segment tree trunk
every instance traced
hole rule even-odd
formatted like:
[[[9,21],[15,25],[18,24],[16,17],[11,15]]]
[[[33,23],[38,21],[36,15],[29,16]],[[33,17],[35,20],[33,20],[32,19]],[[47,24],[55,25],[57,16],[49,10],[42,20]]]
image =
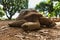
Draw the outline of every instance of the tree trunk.
[[[8,17],[9,20],[13,19],[11,18],[13,17]]]
[[[10,21],[12,19],[12,15],[10,15],[10,18],[7,14],[6,12],[7,19],[8,18]]]
[[[8,13],[6,11],[6,15],[9,20],[11,20],[13,15],[8,16]]]
[[[12,15],[9,15],[11,16],[7,18],[10,20],[12,19]]]

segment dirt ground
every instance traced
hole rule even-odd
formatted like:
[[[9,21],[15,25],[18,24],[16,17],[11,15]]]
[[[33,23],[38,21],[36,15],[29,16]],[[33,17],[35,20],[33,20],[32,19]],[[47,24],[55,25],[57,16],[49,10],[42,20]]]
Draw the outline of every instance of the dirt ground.
[[[14,21],[0,21],[0,40],[60,40],[60,22],[56,22],[57,26],[56,24],[56,28],[45,28],[35,31],[30,32],[26,32],[22,29],[20,28],[8,27],[8,23],[12,22]]]

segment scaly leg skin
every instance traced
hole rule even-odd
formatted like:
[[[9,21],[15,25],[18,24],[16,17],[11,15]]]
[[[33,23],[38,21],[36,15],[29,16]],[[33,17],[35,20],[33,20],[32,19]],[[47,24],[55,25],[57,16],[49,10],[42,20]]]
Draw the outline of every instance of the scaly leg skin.
[[[10,26],[8,27],[21,27],[22,24],[26,22],[26,20],[18,20],[12,23],[7,24]]]
[[[23,24],[22,23],[22,28],[27,31],[30,30],[31,31],[35,30],[40,29],[40,23],[38,22],[27,22]]]

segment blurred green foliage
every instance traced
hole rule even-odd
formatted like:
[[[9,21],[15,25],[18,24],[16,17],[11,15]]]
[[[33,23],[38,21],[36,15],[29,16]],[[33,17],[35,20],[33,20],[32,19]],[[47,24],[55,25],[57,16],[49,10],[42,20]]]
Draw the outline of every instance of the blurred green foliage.
[[[36,5],[35,9],[39,11],[40,13],[42,10],[43,14],[46,10],[48,14],[47,16],[50,17],[56,16],[56,18],[58,14],[60,17],[60,0],[46,0],[46,2],[40,2],[40,3]]]
[[[3,5],[3,8],[5,12],[7,17],[9,18],[7,19],[11,19],[13,15],[17,12],[18,12],[22,9],[27,9],[28,7],[28,0],[2,0],[1,4]]]
[[[2,5],[0,5],[0,17],[2,17],[6,14],[5,13],[3,9]]]

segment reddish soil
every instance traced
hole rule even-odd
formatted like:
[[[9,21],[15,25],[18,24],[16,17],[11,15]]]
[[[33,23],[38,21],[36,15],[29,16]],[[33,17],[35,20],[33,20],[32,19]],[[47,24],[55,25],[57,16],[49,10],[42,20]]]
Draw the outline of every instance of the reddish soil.
[[[36,31],[28,32],[22,31],[24,30],[20,28],[8,27],[8,23],[12,22],[14,21],[0,21],[0,40],[60,40],[60,22],[57,22],[56,28],[44,28]]]

